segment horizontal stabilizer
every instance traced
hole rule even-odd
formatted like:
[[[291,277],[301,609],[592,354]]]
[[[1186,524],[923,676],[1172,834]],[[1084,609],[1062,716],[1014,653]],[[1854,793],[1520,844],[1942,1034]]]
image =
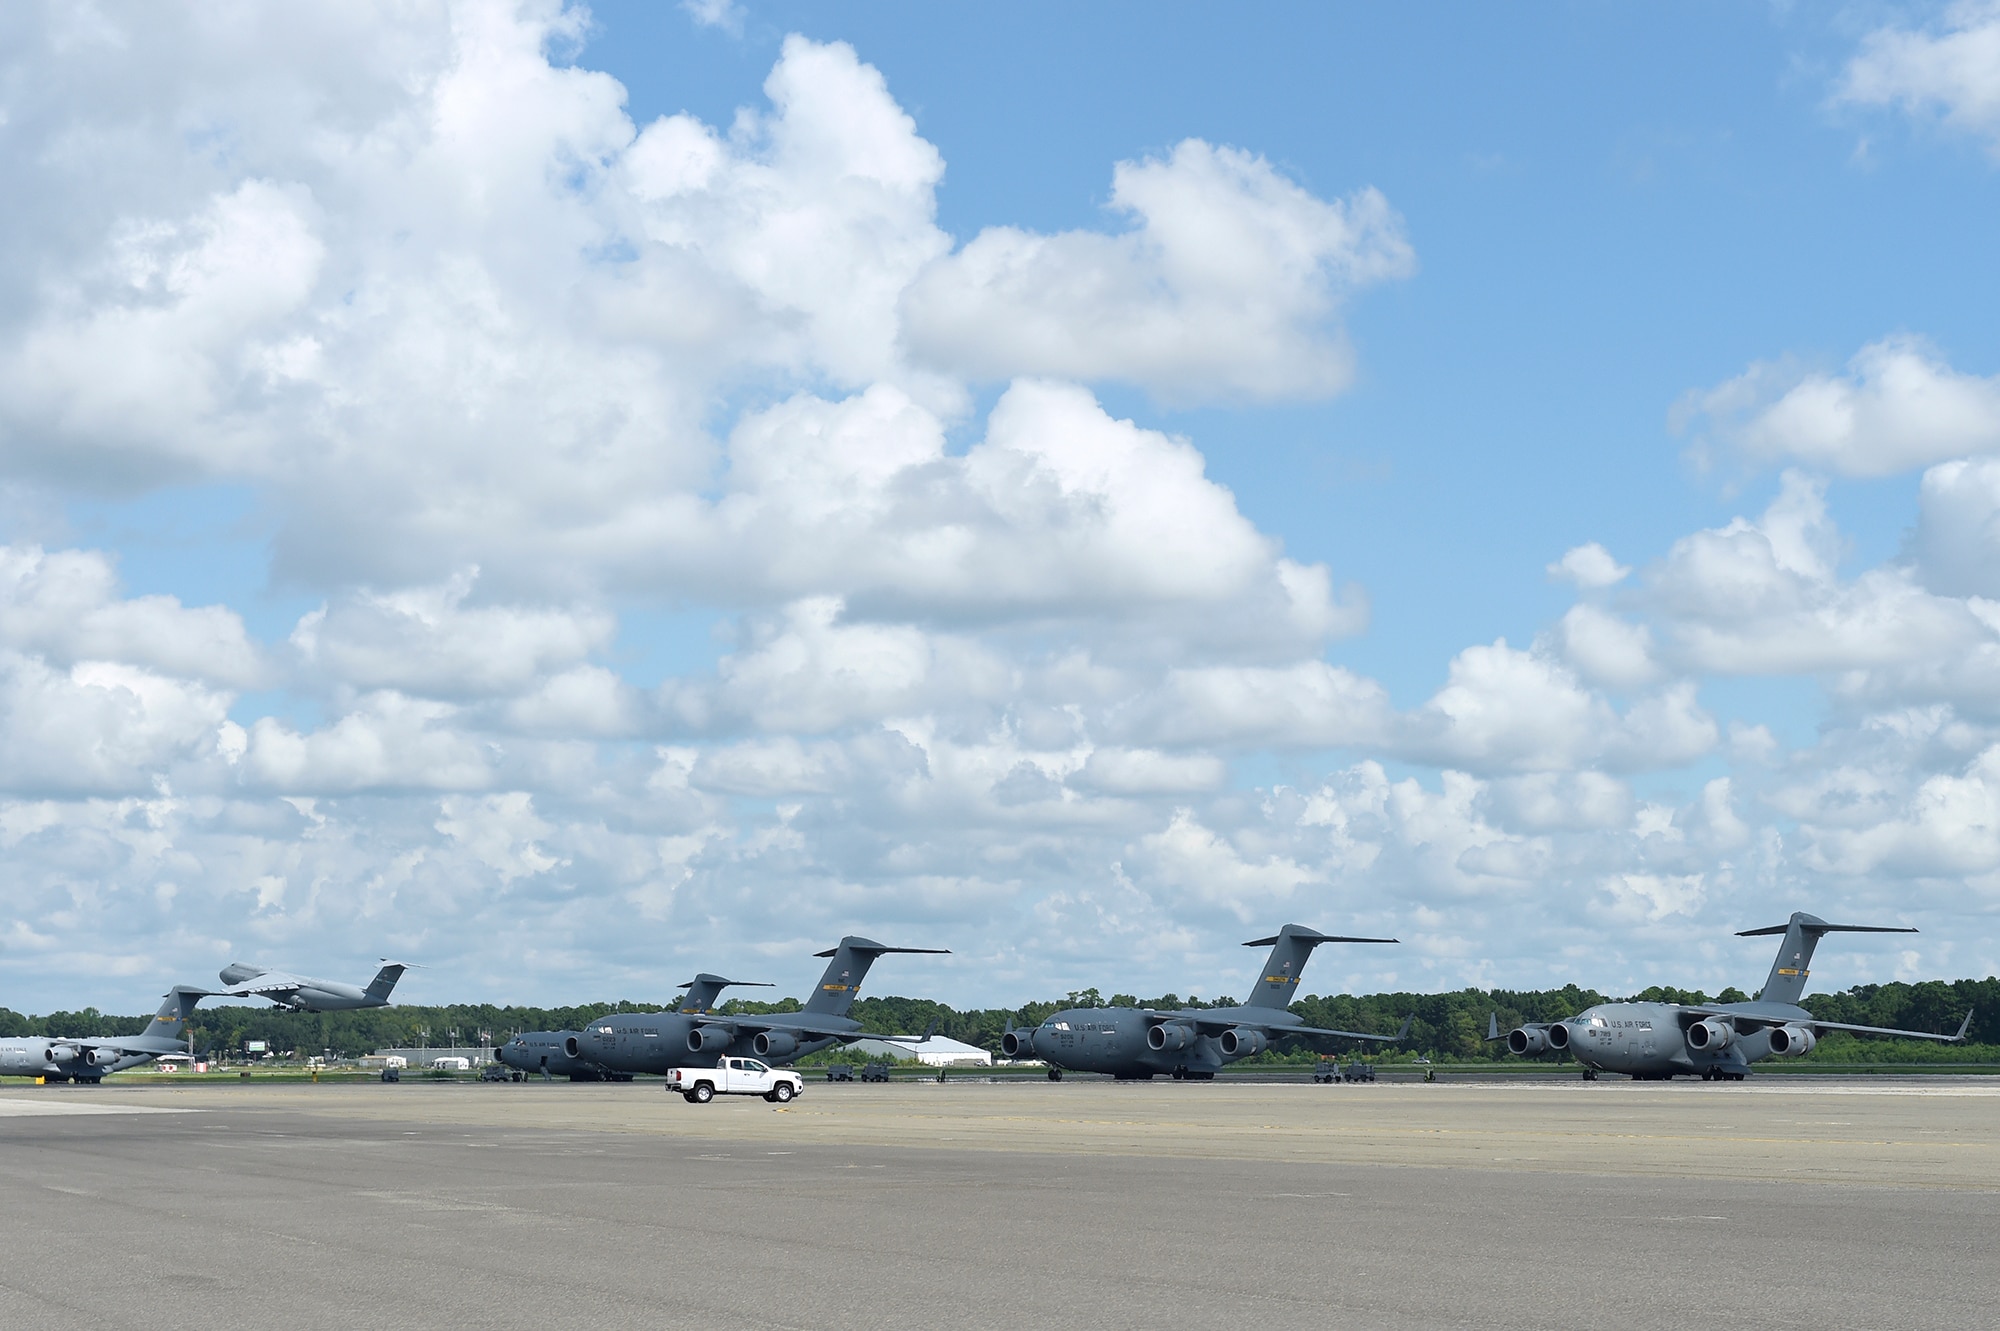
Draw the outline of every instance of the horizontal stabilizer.
[[[1324,943],[1381,943],[1390,944],[1399,943],[1400,939],[1346,936],[1331,936],[1295,927],[1288,936],[1317,945]],[[1247,941],[1242,946],[1251,947],[1274,946],[1282,935],[1274,935],[1269,937]]]

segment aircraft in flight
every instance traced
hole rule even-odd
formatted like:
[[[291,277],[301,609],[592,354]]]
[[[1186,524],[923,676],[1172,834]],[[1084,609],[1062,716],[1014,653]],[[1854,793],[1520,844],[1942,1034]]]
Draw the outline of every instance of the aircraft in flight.
[[[573,1081],[594,1081],[617,1075],[628,1081],[630,1074],[609,1073],[588,1060],[566,1052],[572,1041],[582,1041],[583,1031],[564,1031],[520,1032],[507,1043],[493,1049],[496,1060],[507,1066],[531,1073],[539,1072],[545,1077],[566,1076]],[[684,1016],[710,1012],[724,988],[734,986],[773,987],[766,982],[737,981],[704,972],[677,987],[688,991],[675,1010]]]
[[[686,1010],[614,1014],[599,1019],[564,1044],[564,1053],[616,1072],[662,1074],[672,1067],[712,1067],[723,1055],[751,1056],[776,1066],[838,1043],[864,1038],[860,1022],[847,1015],[874,960],[889,953],[946,954],[948,949],[892,947],[861,937],[848,935],[833,948],[813,955],[830,960],[819,984],[800,1012],[751,1016]]]
[[[1971,1012],[1954,1036],[1820,1021],[1799,1005],[1816,945],[1828,933],[1916,933],[1914,928],[1831,924],[1810,914],[1795,912],[1786,924],[1738,932],[1738,937],[1784,936],[1767,981],[1755,1000],[1737,1003],[1694,1005],[1639,1001],[1596,1005],[1560,1023],[1526,1023],[1500,1035],[1496,1013],[1489,1018],[1488,1040],[1505,1039],[1511,1054],[1528,1056],[1567,1051],[1582,1064],[1585,1079],[1595,1079],[1600,1071],[1620,1072],[1643,1081],[1697,1074],[1704,1080],[1744,1080],[1750,1064],[1772,1056],[1798,1056],[1811,1052],[1823,1032],[1838,1031],[1956,1043],[1964,1040]]]
[[[1309,1027],[1287,1007],[1296,994],[1303,968],[1315,947],[1329,943],[1396,943],[1395,939],[1330,936],[1296,924],[1287,924],[1274,936],[1244,943],[1249,947],[1273,947],[1250,999],[1240,1006],[1164,1011],[1130,1008],[1077,1008],[1054,1013],[1040,1027],[1006,1031],[1002,1038],[1002,1054],[1013,1059],[1039,1058],[1048,1064],[1049,1079],[1060,1080],[1064,1070],[1108,1073],[1121,1080],[1146,1079],[1163,1072],[1177,1079],[1210,1079],[1224,1065],[1258,1054],[1279,1040],[1298,1039],[1316,1047],[1335,1039],[1397,1042],[1407,1037],[1410,1020],[1396,1036]]]
[[[225,987],[216,996],[266,998],[277,1005],[301,1012],[324,1012],[388,1006],[393,989],[410,964],[384,960],[384,964],[365,988],[347,984],[275,971],[240,962],[229,963],[218,975]]]
[[[198,1001],[212,992],[191,986],[174,986],[151,1022],[140,1035],[125,1037],[35,1037],[0,1039],[0,1075],[40,1077],[50,1082],[99,1083],[107,1074],[146,1064],[161,1056],[187,1053],[187,1021]]]

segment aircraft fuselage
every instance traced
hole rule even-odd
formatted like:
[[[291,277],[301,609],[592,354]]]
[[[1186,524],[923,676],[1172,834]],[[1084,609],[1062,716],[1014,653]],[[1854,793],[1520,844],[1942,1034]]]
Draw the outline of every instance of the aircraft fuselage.
[[[696,1049],[691,1038],[701,1028],[713,1030],[729,1019],[691,1012],[612,1013],[589,1024],[564,1050],[592,1065],[624,1073],[662,1075],[673,1067],[714,1067],[722,1056],[756,1057],[770,1066],[780,1066],[838,1043],[832,1038],[801,1040],[788,1052],[752,1050],[749,1036],[722,1043],[706,1042]],[[760,1028],[783,1018],[758,1018]],[[860,1022],[851,1023],[858,1033]]]
[[[1124,1078],[1142,1078],[1160,1075],[1202,1079],[1250,1054],[1227,1055],[1220,1032],[1206,1035],[1193,1027],[1196,1020],[1211,1028],[1236,1016],[1279,1037],[1283,1025],[1304,1025],[1296,1015],[1280,1009],[1237,1007],[1181,1010],[1169,1013],[1130,1008],[1083,1008],[1057,1012],[1032,1031],[1032,1056],[1063,1070],[1101,1073]],[[1174,1034],[1164,1049],[1151,1048],[1147,1033],[1153,1026],[1165,1026]]]

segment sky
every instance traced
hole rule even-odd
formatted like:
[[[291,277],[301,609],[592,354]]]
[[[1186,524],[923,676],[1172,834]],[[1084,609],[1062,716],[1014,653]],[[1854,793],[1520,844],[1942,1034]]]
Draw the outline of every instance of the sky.
[[[1307,990],[1755,985],[1769,949],[1731,936],[1799,911],[1923,932],[1824,949],[1818,984],[1991,975],[2000,959],[2000,3],[1487,8],[1260,7],[455,3],[391,4],[21,5],[0,13],[0,845],[0,1006],[132,1011],[237,959],[356,979],[384,955],[421,963],[398,992],[410,1002],[659,999],[702,968],[805,990],[818,952],[849,932],[952,955],[885,959],[870,990],[1007,1007],[1072,991],[1239,994],[1256,959],[1238,945],[1289,922],[1402,942],[1322,950]]]

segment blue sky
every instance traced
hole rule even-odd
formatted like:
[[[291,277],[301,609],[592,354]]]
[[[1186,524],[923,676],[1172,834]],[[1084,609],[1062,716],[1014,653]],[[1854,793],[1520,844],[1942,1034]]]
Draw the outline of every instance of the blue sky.
[[[1322,987],[1746,982],[1730,933],[1803,908],[1918,924],[1916,947],[1859,946],[1834,981],[1987,972],[2000,960],[2000,469],[1999,14],[1990,4],[1491,9],[967,7],[542,5],[315,10],[226,22],[192,9],[14,16],[0,142],[8,194],[0,348],[4,685],[0,1003],[125,1006],[239,956],[313,970],[421,953],[431,994],[540,1001],[666,992],[688,967],[785,966],[848,930],[954,947],[894,981],[957,1002],[1012,1002],[1091,984],[1128,991],[1226,985],[1238,933],[1298,921],[1400,934],[1399,954],[1320,963]]]

